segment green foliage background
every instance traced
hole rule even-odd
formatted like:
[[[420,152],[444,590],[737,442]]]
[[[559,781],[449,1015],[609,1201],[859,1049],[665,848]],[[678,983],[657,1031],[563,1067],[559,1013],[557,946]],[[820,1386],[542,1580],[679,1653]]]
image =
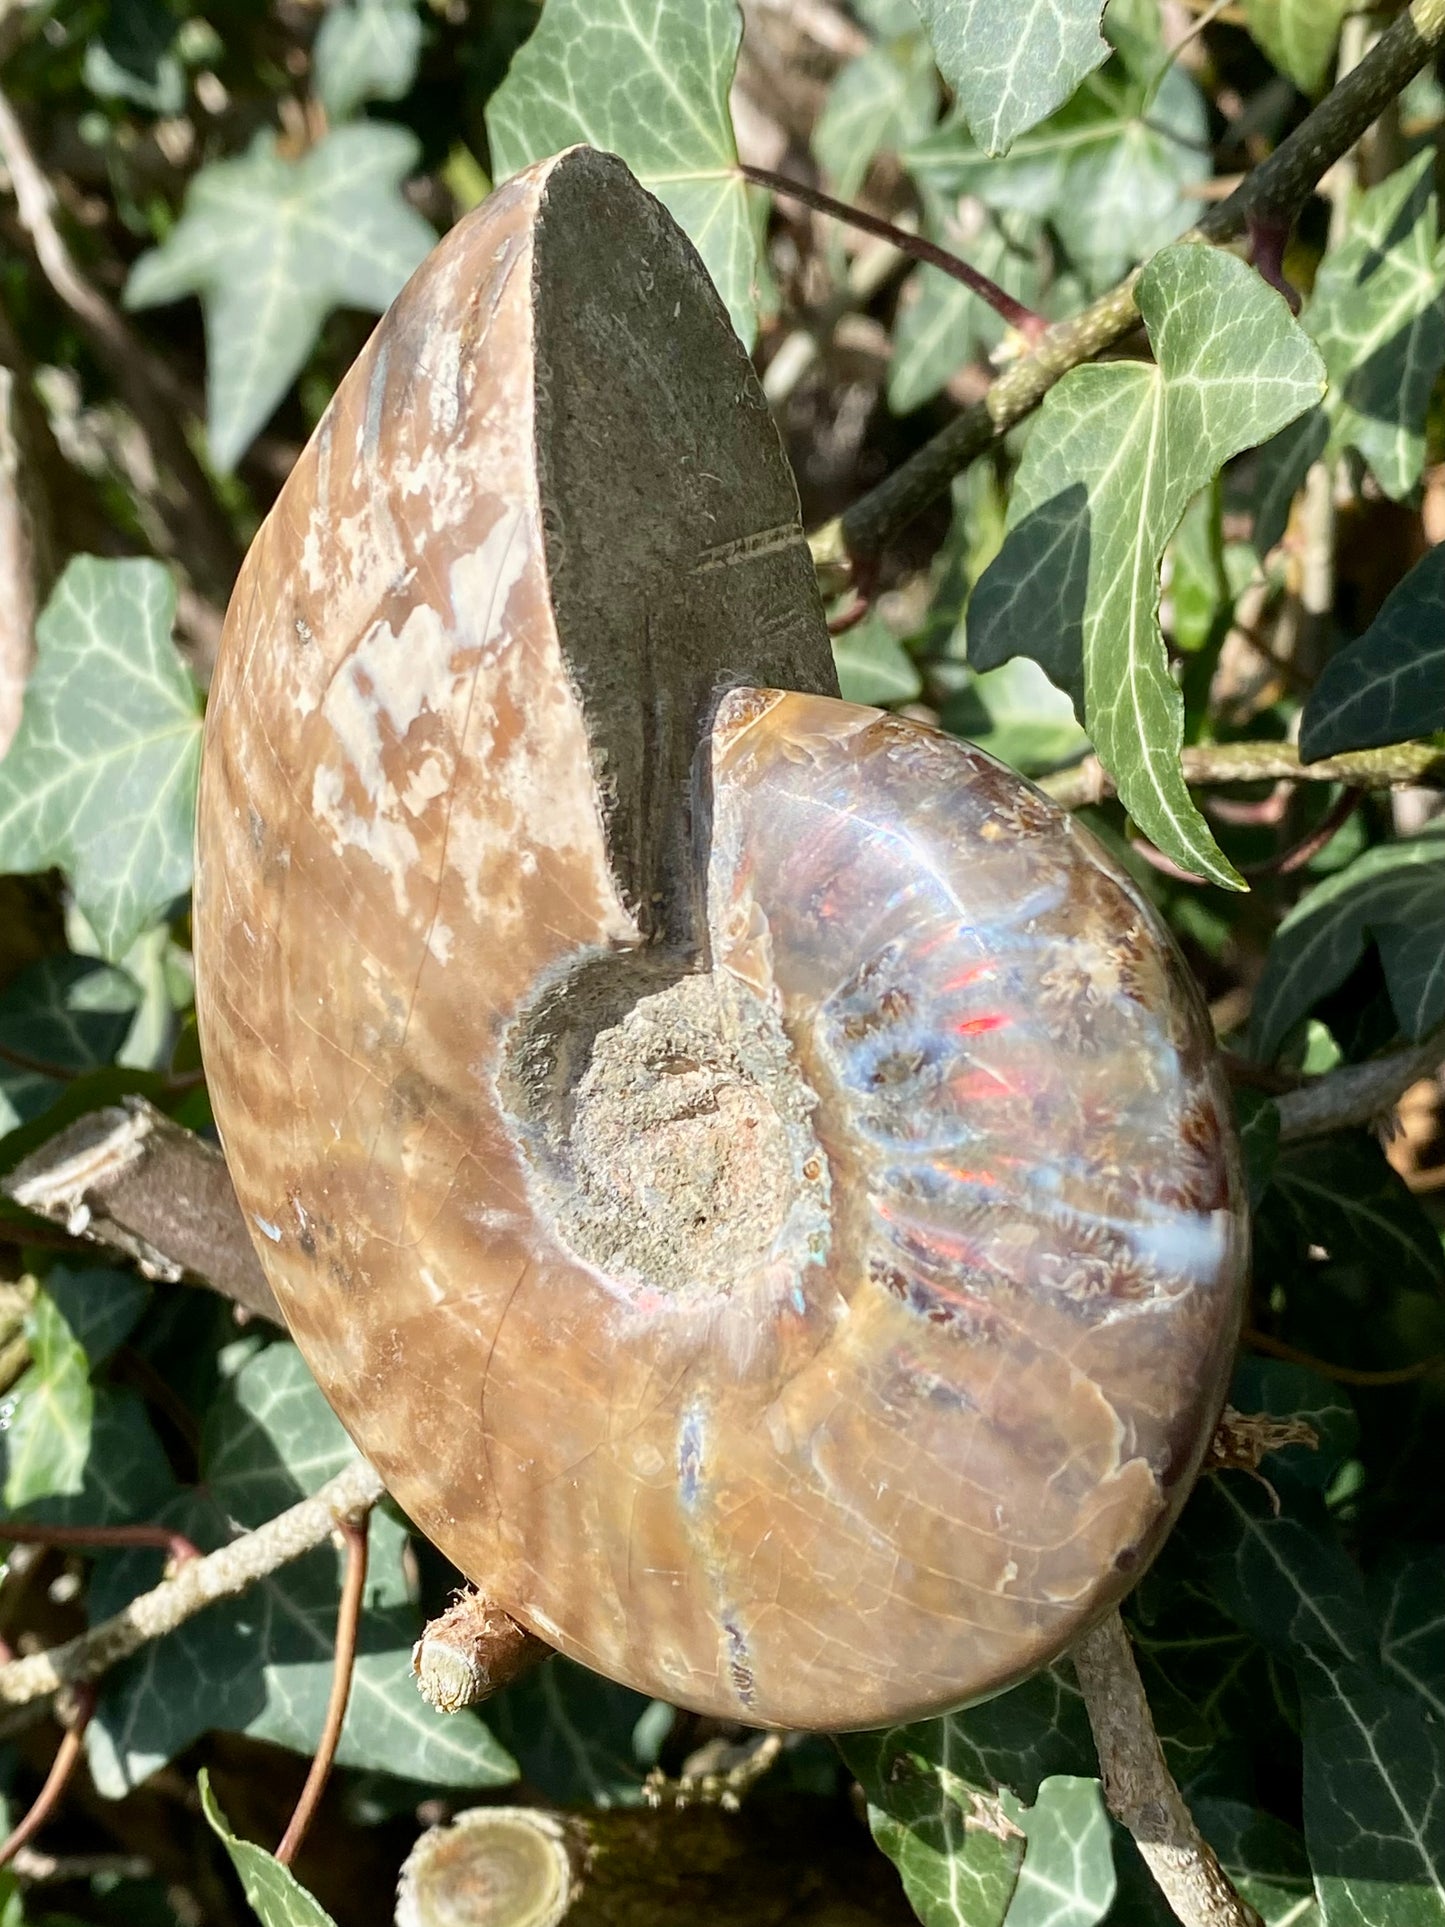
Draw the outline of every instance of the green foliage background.
[[[1445,833],[1436,786],[1399,799],[1375,782],[1351,810],[1338,782],[1189,784],[1212,750],[1297,743],[1308,760],[1445,740],[1445,249],[1437,216],[1445,99],[1429,66],[1301,214],[1282,259],[1301,313],[1239,256],[1180,239],[1219,184],[1275,147],[1385,22],[1321,0],[1248,0],[1203,23],[1175,0],[1109,0],[1042,0],[818,0],[808,9],[699,0],[12,0],[0,9],[0,81],[55,196],[57,227],[190,446],[191,480],[168,467],[113,344],[56,292],[13,201],[0,194],[0,374],[9,369],[42,602],[23,713],[0,778],[0,1174],[70,1118],[137,1091],[196,1129],[210,1121],[193,1028],[187,899],[201,710],[231,571],[370,326],[443,230],[514,169],[577,140],[618,151],[689,231],[764,376],[812,524],[824,522],[936,431],[1027,346],[965,288],[744,184],[737,149],[922,229],[1049,318],[1069,315],[1137,267],[1143,327],[1113,358],[1072,371],[883,556],[878,601],[835,649],[845,695],[926,715],[1048,785],[1095,752],[1119,797],[1084,811],[1173,923],[1231,1054],[1256,1216],[1251,1338],[1232,1396],[1241,1411],[1305,1419],[1320,1444],[1273,1451],[1260,1476],[1210,1474],[1126,1611],[1167,1757],[1205,1834],[1268,1927],[1445,1927],[1445,1487],[1439,1477],[1445,1323],[1445,1111],[1424,1092],[1391,1156],[1368,1128],[1281,1144],[1278,1096],[1445,1031]],[[55,1852],[138,1851],[154,1870],[78,1875],[53,1891],[0,1873],[0,1922],[318,1922],[379,1923],[424,1802],[506,1796],[598,1810],[638,1803],[650,1767],[678,1768],[705,1735],[687,1720],[557,1660],[478,1714],[431,1715],[410,1683],[409,1645],[454,1578],[389,1507],[374,1515],[360,1657],[334,1798],[296,1882],[254,1840],[279,1833],[324,1713],[339,1562],[325,1546],[109,1674],[86,1737],[88,1789],[45,1834]],[[292,1346],[205,1294],[106,1265],[7,1203],[0,1218],[0,1479],[7,1518],[64,1526],[162,1522],[210,1548],[314,1490],[352,1451]],[[978,1710],[889,1732],[791,1744],[751,1801],[807,1797],[851,1824],[850,1784],[926,1927],[1146,1927],[1169,1917],[1128,1836],[1107,1817],[1079,1691],[1067,1663]],[[156,1583],[161,1552],[11,1557],[0,1583],[0,1633],[53,1641]],[[49,1758],[43,1727],[0,1737],[0,1784],[17,1815]]]

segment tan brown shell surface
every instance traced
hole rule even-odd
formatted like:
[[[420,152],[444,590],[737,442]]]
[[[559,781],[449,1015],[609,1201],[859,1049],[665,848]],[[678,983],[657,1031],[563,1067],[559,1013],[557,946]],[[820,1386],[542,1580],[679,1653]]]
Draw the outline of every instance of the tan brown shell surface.
[[[1199,1002],[1150,910],[1086,835],[1020,781],[965,744],[828,699],[832,666],[790,480],[757,385],[686,242],[616,161],[576,149],[515,179],[450,235],[404,291],[342,387],[253,547],[232,604],[207,718],[195,918],[200,1022],[219,1128],[259,1253],[297,1341],[340,1417],[417,1524],[492,1598],[561,1650],[643,1691],[755,1724],[842,1728],[907,1717],[977,1697],[1044,1663],[1132,1581],[1184,1497],[1219,1405],[1238,1322],[1242,1252],[1236,1159]]]

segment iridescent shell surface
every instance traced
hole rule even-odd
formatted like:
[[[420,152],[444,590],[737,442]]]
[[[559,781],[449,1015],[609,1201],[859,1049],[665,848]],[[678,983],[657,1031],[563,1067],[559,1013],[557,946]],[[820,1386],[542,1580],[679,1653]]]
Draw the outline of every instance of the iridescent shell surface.
[[[1052,1658],[1135,1579],[1185,1497],[1217,1414],[1237,1334],[1244,1253],[1236,1155],[1204,1011],[1164,931],[1099,845],[1038,793],[970,746],[823,695],[744,688],[763,679],[826,692],[832,672],[794,498],[754,382],[685,246],[615,162],[567,156],[522,175],[452,234],[407,288],[341,390],[253,548],[232,606],[207,720],[196,911],[199,1009],[217,1119],[259,1252],[297,1341],[342,1419],[412,1517],[478,1586],[559,1649],[643,1691],[751,1724],[840,1729],[923,1715],[992,1692]],[[581,501],[592,413],[564,420],[586,361],[548,350],[544,307],[591,229],[609,260],[637,261],[638,293],[589,281],[576,296],[618,411],[612,435],[658,433],[658,453],[620,461],[611,500]],[[721,328],[717,419],[697,429],[685,356],[628,358],[654,301],[674,333]],[[680,530],[593,600],[642,490],[693,490]]]

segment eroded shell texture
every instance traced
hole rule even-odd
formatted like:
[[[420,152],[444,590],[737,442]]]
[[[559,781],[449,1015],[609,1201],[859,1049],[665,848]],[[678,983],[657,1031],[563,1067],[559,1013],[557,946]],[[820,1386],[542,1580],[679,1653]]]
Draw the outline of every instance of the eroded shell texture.
[[[532,169],[452,234],[405,292],[343,387],[252,550],[232,607],[207,721],[196,918],[200,1016],[216,1111],[240,1199],[290,1326],[335,1409],[412,1517],[478,1586],[556,1647],[639,1690],[746,1723],[837,1729],[922,1715],[987,1694],[1047,1662],[1132,1583],[1183,1501],[1216,1417],[1238,1329],[1243,1245],[1236,1155],[1205,1014],[1165,932],[1098,844],[1038,793],[965,743],[828,697],[828,652],[793,496],[755,385],[684,242],[617,164],[584,155]],[[546,358],[546,295],[587,232],[627,220],[636,296],[599,268],[575,301],[605,304],[591,341],[634,449],[607,504],[578,505],[594,417],[566,426],[585,363]],[[680,532],[594,602],[587,570],[609,566],[599,527],[663,483],[691,494]],[[676,456],[692,327],[721,330],[714,439]],[[658,301],[668,310],[651,347],[637,335]]]

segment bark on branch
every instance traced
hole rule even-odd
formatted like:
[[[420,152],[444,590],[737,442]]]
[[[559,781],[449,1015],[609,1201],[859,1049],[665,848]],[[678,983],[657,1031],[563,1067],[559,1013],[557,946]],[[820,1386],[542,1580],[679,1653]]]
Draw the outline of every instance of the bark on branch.
[[[146,1644],[169,1633],[209,1605],[242,1593],[251,1585],[324,1543],[341,1523],[358,1520],[385,1495],[381,1479],[369,1464],[358,1459],[308,1498],[213,1553],[188,1562],[152,1590],[133,1599],[122,1611],[59,1647],[0,1664],[0,1705],[18,1707],[53,1694],[64,1686],[93,1681]]]
[[[1388,1115],[1410,1086],[1434,1074],[1445,1061],[1445,1028],[1415,1045],[1363,1063],[1341,1067],[1277,1097],[1281,1142],[1292,1142],[1348,1128],[1375,1123]]]
[[[1410,742],[1379,749],[1361,750],[1302,764],[1293,744],[1254,741],[1185,747],[1180,755],[1185,781],[1194,786],[1212,786],[1261,781],[1330,782],[1373,791],[1400,786],[1445,788],[1445,752],[1429,744]],[[1114,780],[1092,755],[1071,768],[1043,779],[1040,786],[1066,809],[1100,803],[1115,792]]]
[[[282,1324],[281,1314],[260,1265],[221,1152],[178,1125],[141,1098],[133,1098],[80,1119],[19,1164],[0,1184],[12,1201],[66,1228],[70,1233],[116,1248],[135,1258],[149,1276],[175,1280],[191,1275],[253,1313]]]
[[[1128,1829],[1182,1927],[1262,1927],[1258,1914],[1240,1898],[1211,1848],[1199,1832],[1164,1759],[1128,1637],[1119,1614],[1115,1610],[1074,1647],[1073,1657],[1095,1738],[1107,1804],[1114,1817]]]
[[[225,598],[234,582],[240,558],[235,539],[205,472],[187,440],[177,394],[132,328],[80,271],[55,222],[55,194],[32,149],[19,116],[4,93],[0,91],[0,158],[9,176],[21,224],[29,236],[39,266],[52,290],[74,317],[115,382],[119,394],[149,444],[158,469],[174,484],[162,506],[171,526],[179,556],[209,593]]]

